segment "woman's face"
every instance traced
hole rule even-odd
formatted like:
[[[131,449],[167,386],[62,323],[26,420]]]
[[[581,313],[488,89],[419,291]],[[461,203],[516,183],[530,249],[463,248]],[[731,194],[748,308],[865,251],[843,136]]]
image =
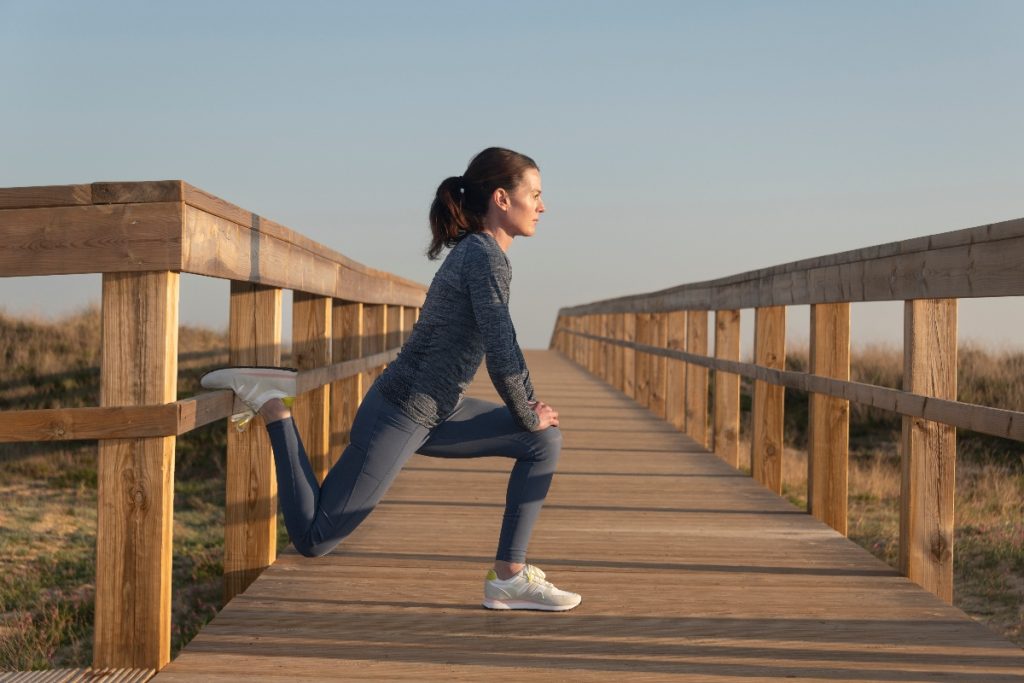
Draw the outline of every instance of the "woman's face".
[[[538,220],[545,209],[542,198],[541,177],[538,169],[528,169],[524,173],[518,186],[508,194],[508,207],[504,214],[503,227],[510,236],[531,236],[535,233]]]

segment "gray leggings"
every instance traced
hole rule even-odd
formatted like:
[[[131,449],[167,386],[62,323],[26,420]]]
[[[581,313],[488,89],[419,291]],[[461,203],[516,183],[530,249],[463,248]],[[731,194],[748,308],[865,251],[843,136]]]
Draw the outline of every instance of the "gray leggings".
[[[551,482],[560,452],[562,437],[557,426],[531,433],[520,428],[506,406],[465,397],[446,420],[431,430],[418,424],[385,398],[374,385],[363,399],[352,425],[350,443],[320,486],[315,477],[292,418],[268,423],[267,428],[274,453],[280,503],[291,541],[303,556],[323,556],[348,535],[371,513],[412,453],[449,458],[466,458],[496,455],[515,458],[507,489],[506,505],[495,559],[516,563],[525,562],[528,542]]]

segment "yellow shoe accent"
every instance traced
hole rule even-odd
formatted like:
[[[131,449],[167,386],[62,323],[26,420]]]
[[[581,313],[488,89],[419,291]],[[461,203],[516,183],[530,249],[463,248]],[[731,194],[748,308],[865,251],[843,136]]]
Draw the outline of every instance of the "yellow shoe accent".
[[[492,569],[491,569],[487,571],[486,580],[495,580],[498,578],[496,572]]]

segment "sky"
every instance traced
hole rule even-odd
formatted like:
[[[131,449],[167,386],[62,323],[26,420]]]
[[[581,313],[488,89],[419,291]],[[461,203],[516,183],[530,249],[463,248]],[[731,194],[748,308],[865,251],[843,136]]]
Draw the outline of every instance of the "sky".
[[[954,2],[711,1],[385,2],[73,2],[0,0],[0,187],[178,178],[302,233],[362,263],[428,284],[439,263],[426,260],[427,210],[440,180],[462,172],[473,154],[493,144],[525,152],[540,164],[547,210],[532,239],[516,239],[508,253],[513,266],[511,310],[521,345],[546,348],[559,307],[715,278],[819,255],[1024,216],[1024,40],[1024,2],[985,0]],[[52,318],[99,300],[99,276],[0,278],[0,310]],[[1017,298],[961,302],[960,339],[1013,348],[1024,331]],[[182,279],[181,322],[224,329],[227,321],[227,283],[187,274]],[[901,304],[854,304],[853,344],[902,344]],[[789,310],[789,338],[798,344],[807,337],[807,306]],[[753,316],[743,314],[745,347],[749,347]]]

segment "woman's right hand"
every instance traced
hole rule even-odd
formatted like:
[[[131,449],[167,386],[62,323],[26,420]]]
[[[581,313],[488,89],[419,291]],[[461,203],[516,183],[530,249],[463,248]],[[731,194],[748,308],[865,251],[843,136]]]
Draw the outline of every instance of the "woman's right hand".
[[[540,421],[534,431],[540,431],[551,426],[559,427],[558,413],[549,405],[541,401],[537,401],[532,404],[532,408]]]

